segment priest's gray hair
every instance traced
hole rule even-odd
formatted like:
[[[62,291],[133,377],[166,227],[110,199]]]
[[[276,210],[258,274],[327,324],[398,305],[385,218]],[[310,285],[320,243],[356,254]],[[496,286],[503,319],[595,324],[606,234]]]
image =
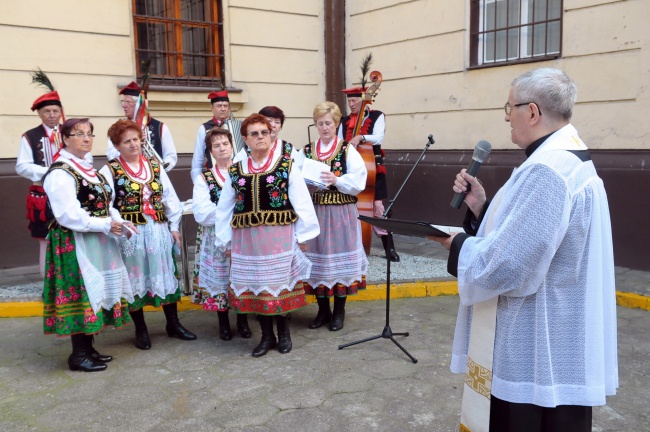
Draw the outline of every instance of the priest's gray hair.
[[[533,102],[537,104],[542,114],[547,115],[552,118],[569,121],[572,116],[572,111],[577,99],[577,86],[569,76],[563,71],[553,68],[539,68],[527,72],[518,76],[512,81],[513,95],[516,103],[520,103]]]

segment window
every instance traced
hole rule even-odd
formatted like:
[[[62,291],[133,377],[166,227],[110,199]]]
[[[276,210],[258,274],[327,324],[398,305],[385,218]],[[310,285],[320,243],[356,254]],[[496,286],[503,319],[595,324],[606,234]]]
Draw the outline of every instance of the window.
[[[562,21],[562,0],[471,0],[471,23],[470,66],[486,66],[544,60],[560,57],[561,49]]]
[[[218,0],[133,0],[135,47],[138,77],[144,74],[143,66],[150,59],[151,84],[216,87],[224,76],[223,59],[222,24],[219,20],[221,14]]]

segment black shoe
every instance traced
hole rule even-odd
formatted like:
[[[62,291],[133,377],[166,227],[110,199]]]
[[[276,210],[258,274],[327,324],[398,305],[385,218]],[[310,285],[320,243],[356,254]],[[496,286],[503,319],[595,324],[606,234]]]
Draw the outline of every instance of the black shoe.
[[[243,338],[251,338],[252,334],[248,324],[248,316],[244,314],[237,314],[237,328],[239,335]]]
[[[145,350],[149,350],[151,347],[151,343],[146,326],[144,329],[140,329],[136,328],[135,337],[135,345],[138,349]]]
[[[112,361],[113,357],[109,355],[103,355],[93,349],[90,354],[90,358],[97,362],[102,363],[107,363]]]
[[[400,258],[395,249],[393,238],[391,233],[380,237],[385,250],[386,256],[391,262],[399,262]]]
[[[228,341],[233,338],[229,321],[228,315],[228,311],[218,311],[219,329],[219,336],[221,340]]]
[[[109,355],[103,355],[96,351],[93,346],[94,342],[94,338],[95,337],[91,336],[91,340],[90,357],[97,362],[103,363],[107,363],[113,361],[113,357]]]
[[[172,324],[168,323],[166,327],[166,331],[169,337],[174,337],[183,340],[195,340],[197,339],[196,335],[184,328],[180,323],[181,322],[177,322]]]
[[[345,309],[345,305],[347,297],[335,297],[334,302],[334,310],[332,315],[332,319],[329,326],[329,331],[338,331],[343,329],[344,325]]]
[[[262,331],[262,337],[260,342],[258,346],[253,350],[252,355],[254,357],[260,357],[266,355],[268,351],[276,347],[276,340],[275,335],[273,331],[273,316],[264,316],[260,315],[258,318]]]
[[[319,308],[317,315],[315,318],[308,326],[309,329],[317,329],[330,322],[332,317],[332,313],[330,309],[330,303],[328,297],[322,298],[317,298],[317,301]]]
[[[107,369],[107,364],[96,361],[89,355],[85,355],[81,356],[80,354],[74,353],[69,356],[68,362],[69,368],[71,371],[94,372],[103,371]]]
[[[196,335],[186,329],[180,324],[177,313],[177,303],[176,302],[163,305],[163,311],[167,320],[166,331],[169,337],[174,337],[183,340],[194,340],[197,338]]]
[[[292,343],[287,318],[280,315],[276,316],[278,336],[278,343],[277,347],[279,352],[282,354],[289,353],[292,348]]]
[[[102,371],[107,369],[107,365],[94,360],[91,356],[92,344],[92,336],[83,334],[71,335],[73,351],[68,360],[69,369],[73,371],[93,372]]]

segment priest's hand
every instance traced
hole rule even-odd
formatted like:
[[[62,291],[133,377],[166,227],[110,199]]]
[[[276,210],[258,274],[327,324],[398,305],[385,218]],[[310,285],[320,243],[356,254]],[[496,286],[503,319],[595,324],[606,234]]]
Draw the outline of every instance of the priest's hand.
[[[445,249],[449,251],[454,238],[459,232],[452,232],[449,237],[429,236],[427,236],[427,239],[440,243]]]
[[[478,179],[466,173],[466,169],[462,169],[460,173],[457,174],[453,187],[454,192],[459,193],[468,192],[464,200],[464,201],[468,206],[477,219],[478,219],[483,209],[486,199],[485,190]]]

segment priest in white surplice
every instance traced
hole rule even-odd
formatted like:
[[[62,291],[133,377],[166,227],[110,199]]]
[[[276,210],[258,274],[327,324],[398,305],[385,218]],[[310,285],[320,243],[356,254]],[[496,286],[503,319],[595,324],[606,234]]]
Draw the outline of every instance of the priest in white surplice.
[[[570,122],[577,91],[574,82],[561,70],[546,68],[523,73],[513,81],[505,110],[505,121],[510,123],[512,141],[525,151],[527,157],[490,202],[480,182],[463,170],[456,176],[454,192],[468,192],[465,201],[469,208],[465,223],[465,232],[446,239],[433,237],[451,251],[447,271],[457,276],[461,302],[455,334],[451,370],[457,373],[466,373],[461,418],[461,431],[591,431],[592,407],[606,404],[606,396],[615,395],[618,384],[616,314],[613,253],[610,218],[605,190],[592,162],[587,148]]]

